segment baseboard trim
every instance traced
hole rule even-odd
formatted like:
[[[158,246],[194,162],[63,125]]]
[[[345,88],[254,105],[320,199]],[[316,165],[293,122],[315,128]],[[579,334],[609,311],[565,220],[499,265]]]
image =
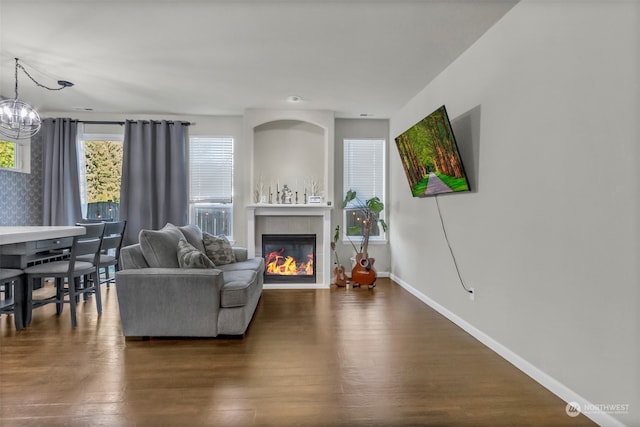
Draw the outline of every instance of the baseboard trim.
[[[593,404],[560,382],[544,372],[500,343],[424,294],[394,274],[390,274],[390,278],[421,301],[441,314],[486,346],[547,389],[566,402],[577,402],[581,408],[594,408]],[[623,423],[606,412],[589,412],[583,414],[601,426],[626,427]]]
[[[263,289],[267,290],[280,289],[278,290],[285,289],[326,289],[330,288],[330,285],[314,283],[271,283],[269,284],[263,284]]]

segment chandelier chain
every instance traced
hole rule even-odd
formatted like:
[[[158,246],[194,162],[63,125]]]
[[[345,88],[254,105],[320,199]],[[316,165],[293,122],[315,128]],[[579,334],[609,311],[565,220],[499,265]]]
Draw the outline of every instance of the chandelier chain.
[[[18,64],[18,58],[15,58],[16,62],[15,73],[15,99],[18,99]]]
[[[0,100],[0,134],[8,137],[12,140],[27,139],[37,134],[43,124],[36,109],[27,103],[19,99],[18,86],[18,80],[19,68],[23,71],[36,86],[52,91],[60,90],[64,88],[73,86],[73,83],[63,80],[58,81],[60,87],[56,88],[48,87],[38,82],[19,62],[19,58],[15,58],[15,99],[4,99]]]
[[[18,68],[20,68],[37,86],[51,91],[55,91],[64,89],[66,86],[62,85],[59,87],[55,88],[51,88],[40,83],[36,81],[18,61],[18,58],[15,58],[16,61],[15,78],[16,83],[15,88],[16,100],[18,97]]]

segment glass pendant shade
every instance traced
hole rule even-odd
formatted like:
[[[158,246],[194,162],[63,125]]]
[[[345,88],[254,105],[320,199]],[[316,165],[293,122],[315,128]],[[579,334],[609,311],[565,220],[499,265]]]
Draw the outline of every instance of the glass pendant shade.
[[[26,139],[30,138],[40,130],[41,126],[41,120],[37,111],[28,104],[16,98],[17,99],[7,99],[0,101],[0,134],[4,135],[12,139]]]

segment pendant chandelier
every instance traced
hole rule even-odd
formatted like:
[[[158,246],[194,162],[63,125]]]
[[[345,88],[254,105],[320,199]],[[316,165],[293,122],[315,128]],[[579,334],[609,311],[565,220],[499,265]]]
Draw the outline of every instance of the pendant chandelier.
[[[0,101],[0,134],[15,140],[30,138],[40,130],[41,126],[41,120],[37,110],[27,103],[18,98],[18,69],[20,69],[39,87],[53,91],[62,89],[73,86],[73,83],[63,80],[57,82],[60,87],[52,88],[43,85],[37,82],[25,69],[19,62],[19,58],[15,58],[15,99],[7,99]]]

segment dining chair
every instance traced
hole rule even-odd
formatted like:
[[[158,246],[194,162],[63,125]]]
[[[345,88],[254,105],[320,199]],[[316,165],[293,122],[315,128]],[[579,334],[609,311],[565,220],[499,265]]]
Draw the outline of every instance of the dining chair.
[[[100,272],[102,269],[104,272],[104,280],[101,280],[101,283],[106,283],[107,287],[115,280],[115,273],[119,268],[119,262],[120,250],[122,246],[124,232],[126,227],[126,220],[121,221],[105,222],[105,226],[98,266],[99,277],[101,277]],[[91,254],[77,257],[79,260],[91,262]],[[115,269],[113,277],[110,274],[110,268],[112,265]]]
[[[97,313],[102,314],[102,307],[98,271],[100,253],[105,223],[85,223],[81,225],[86,229],[85,235],[74,236],[68,259],[46,263],[28,267],[24,271],[26,276],[25,293],[25,305],[24,323],[25,327],[31,323],[32,309],[51,303],[56,303],[56,314],[62,314],[64,303],[69,303],[72,327],[77,327],[76,306],[80,294],[95,293]],[[45,278],[55,278],[56,296],[35,300],[33,298],[33,285],[35,279],[41,280]],[[84,255],[89,255],[89,261],[78,259]],[[81,282],[81,278],[86,276],[92,279]]]
[[[87,224],[102,223],[106,223],[106,221],[100,218],[82,218],[74,225],[79,226],[83,226]],[[81,255],[77,256],[77,260],[89,262],[93,262],[93,258],[91,254]],[[90,275],[86,275],[82,277],[81,286],[84,286],[84,283],[91,280]],[[83,296],[83,300],[86,301],[88,300],[90,295],[84,292]],[[76,296],[77,301],[79,301],[79,295]],[[100,274],[100,270],[98,268],[98,274]]]
[[[20,269],[12,269],[0,268],[0,284],[3,288],[2,292],[4,297],[0,302],[0,314],[14,315],[14,322],[16,330],[20,330],[24,328],[23,317],[23,296],[22,287],[24,272]]]
[[[76,223],[78,225],[82,225],[90,223],[98,223],[105,222],[105,220],[98,218],[83,218]]]

